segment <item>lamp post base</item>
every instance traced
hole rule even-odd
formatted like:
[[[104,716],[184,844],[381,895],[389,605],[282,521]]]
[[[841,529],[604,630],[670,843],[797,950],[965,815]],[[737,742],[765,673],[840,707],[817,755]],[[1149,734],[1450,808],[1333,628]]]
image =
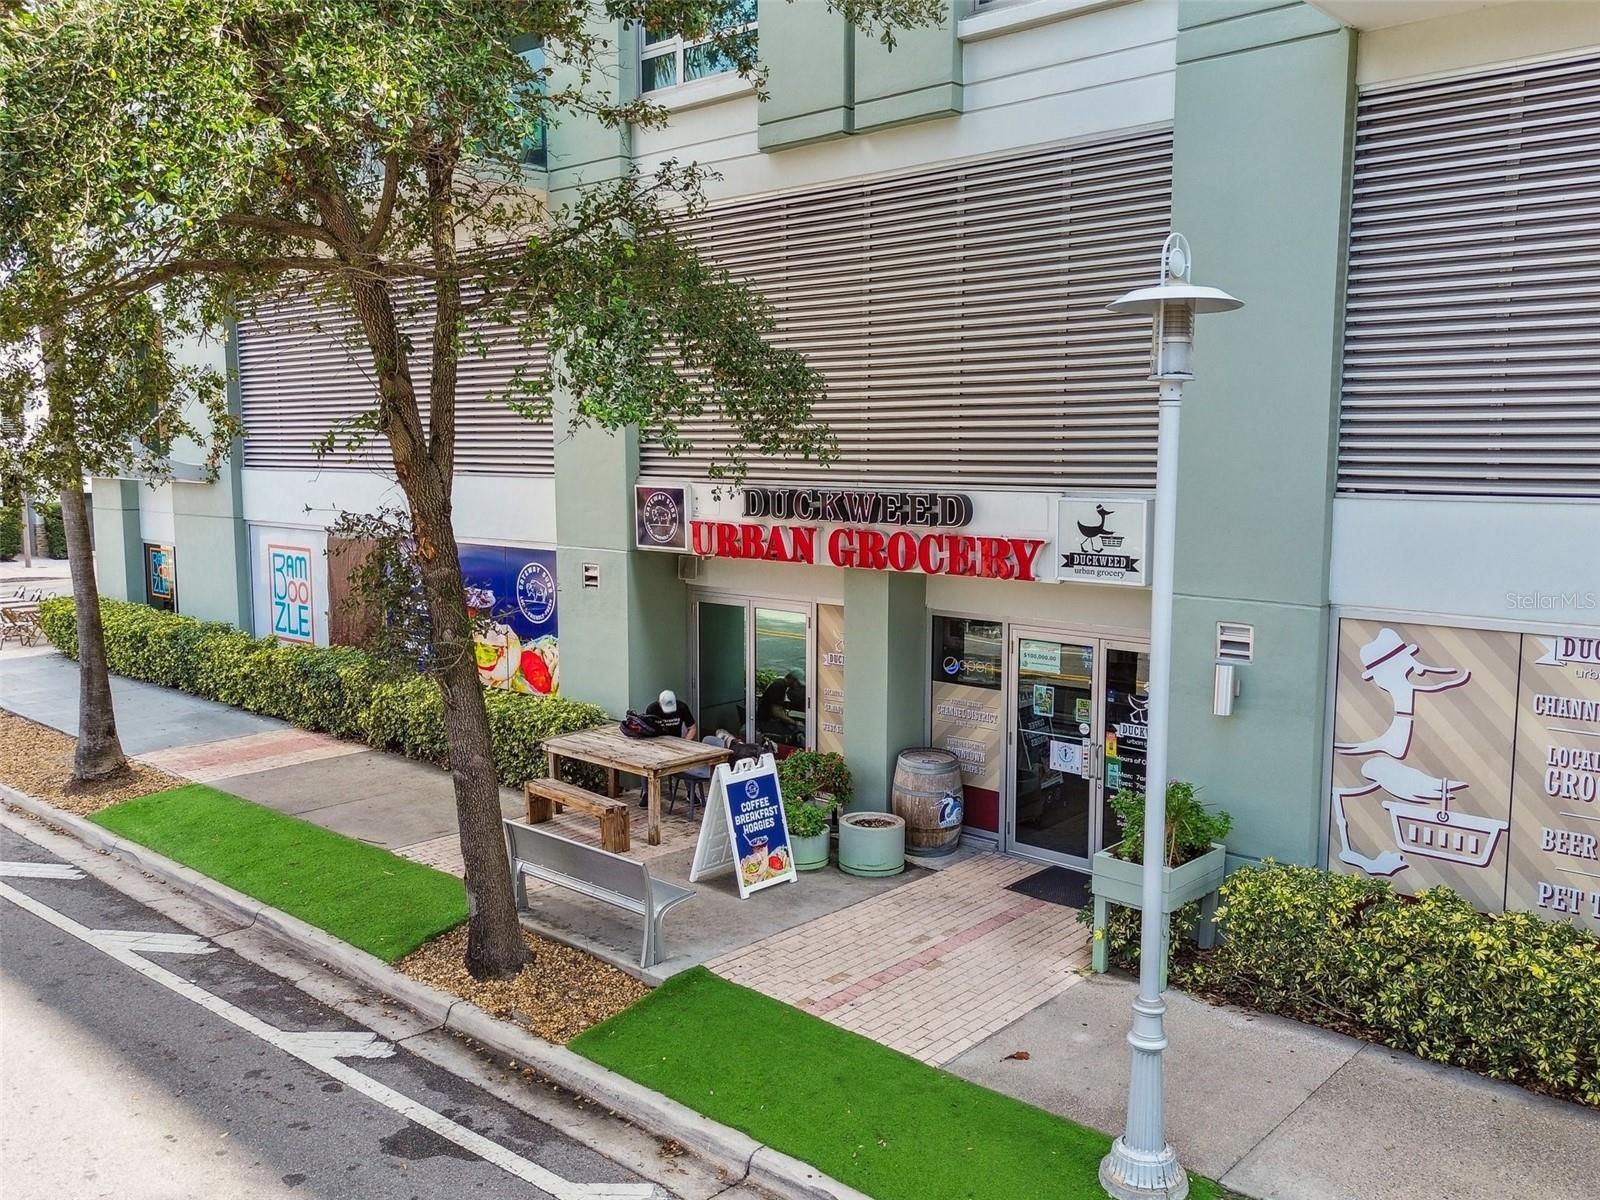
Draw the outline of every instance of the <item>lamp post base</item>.
[[[1189,1191],[1189,1181],[1171,1146],[1167,1145],[1156,1155],[1131,1150],[1119,1136],[1114,1142],[1111,1151],[1100,1161],[1099,1181],[1103,1189],[1112,1200],[1184,1200]]]

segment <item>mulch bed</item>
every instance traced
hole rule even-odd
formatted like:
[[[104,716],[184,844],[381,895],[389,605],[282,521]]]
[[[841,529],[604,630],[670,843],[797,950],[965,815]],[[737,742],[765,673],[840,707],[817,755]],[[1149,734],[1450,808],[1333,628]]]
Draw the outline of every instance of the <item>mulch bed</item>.
[[[0,757],[0,782],[41,799],[62,810],[80,816],[89,815],[122,801],[180,786],[186,781],[130,759],[127,771],[111,779],[75,788],[70,787],[75,738],[0,708],[0,743],[6,750]]]
[[[498,1018],[514,1020],[549,1042],[561,1044],[637,1002],[650,990],[635,978],[586,952],[522,931],[535,960],[512,980],[478,981],[467,972],[464,960],[468,927],[464,925],[437,937],[395,965],[401,972],[418,981],[460,997]]]

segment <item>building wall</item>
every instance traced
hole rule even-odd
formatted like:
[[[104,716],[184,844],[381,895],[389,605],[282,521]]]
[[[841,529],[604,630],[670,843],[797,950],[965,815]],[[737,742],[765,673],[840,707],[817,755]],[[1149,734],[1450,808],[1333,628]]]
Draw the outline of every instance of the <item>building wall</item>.
[[[1180,6],[1173,225],[1192,241],[1196,278],[1244,299],[1242,311],[1198,320],[1194,381],[1185,386],[1178,509],[1170,761],[1172,774],[1201,784],[1207,801],[1234,814],[1231,854],[1311,863],[1318,855],[1325,696],[1329,545],[1346,219],[1346,186],[1353,99],[1354,34],[1312,8],[1261,2]],[[1241,694],[1232,717],[1212,716],[1216,626],[1223,619],[1256,627],[1254,662],[1241,670]]]
[[[1345,496],[1334,499],[1330,562],[1331,600],[1334,606],[1479,620],[1490,628],[1531,621],[1583,628],[1600,626],[1600,562],[1591,548],[1600,540],[1600,502],[1491,497]],[[1486,68],[1527,63],[1600,47],[1600,27],[1592,4],[1521,2],[1362,33],[1357,58],[1357,81],[1362,87],[1472,73]]]

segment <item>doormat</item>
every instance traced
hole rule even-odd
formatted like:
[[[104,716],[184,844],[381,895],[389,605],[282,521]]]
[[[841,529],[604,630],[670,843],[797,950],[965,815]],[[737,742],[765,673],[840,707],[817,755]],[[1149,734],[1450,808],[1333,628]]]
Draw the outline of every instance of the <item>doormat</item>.
[[[1081,909],[1091,902],[1090,876],[1086,873],[1061,867],[1048,867],[1006,886],[1008,890],[1054,904]]]

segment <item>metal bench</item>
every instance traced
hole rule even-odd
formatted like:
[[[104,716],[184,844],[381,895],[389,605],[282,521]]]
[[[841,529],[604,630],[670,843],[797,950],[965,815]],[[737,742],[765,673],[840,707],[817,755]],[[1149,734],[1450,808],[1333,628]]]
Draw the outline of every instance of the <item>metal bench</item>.
[[[519,911],[528,909],[526,875],[559,886],[644,917],[644,934],[640,965],[647,970],[660,962],[662,942],[661,923],[667,911],[696,894],[694,889],[652,878],[645,864],[535,828],[525,823],[505,818],[503,826]]]
[[[524,785],[527,824],[540,824],[550,820],[565,807],[571,807],[599,818],[601,844],[607,851],[624,854],[630,847],[630,817],[628,805],[621,800],[596,794],[577,786],[554,779],[529,779]]]

